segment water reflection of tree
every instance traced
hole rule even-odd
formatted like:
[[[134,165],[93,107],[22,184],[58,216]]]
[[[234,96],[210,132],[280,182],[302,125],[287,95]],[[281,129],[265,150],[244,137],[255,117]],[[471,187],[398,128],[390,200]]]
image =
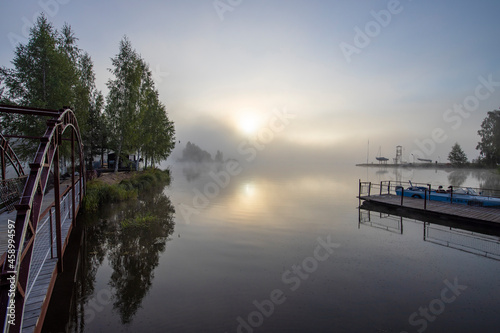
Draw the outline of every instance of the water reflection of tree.
[[[78,303],[77,314],[71,324],[70,330],[83,331],[86,319],[91,319],[85,313],[86,304],[101,291],[95,289],[96,275],[106,256],[113,270],[109,283],[114,309],[119,312],[123,324],[130,323],[141,304],[144,297],[148,292],[152,284],[154,276],[154,269],[158,266],[160,254],[165,251],[168,238],[174,231],[174,208],[169,198],[158,188],[147,192],[146,196],[140,196],[138,200],[112,205],[85,219],[85,231],[84,256],[82,264],[83,268],[75,287]],[[89,309],[97,315],[94,309]]]
[[[470,170],[460,169],[459,170],[455,170],[448,174],[448,181],[451,185],[458,186],[462,186],[470,175]]]
[[[190,182],[198,179],[201,175],[209,173],[211,171],[215,172],[219,172],[223,170],[226,163],[218,160],[222,157],[218,157],[214,162],[202,162],[198,163],[190,162],[184,162],[182,169],[183,174],[187,181]]]
[[[183,174],[188,182],[194,181],[195,180],[199,178],[204,171],[204,169],[201,165],[193,164],[185,164],[182,169]]]
[[[143,299],[151,287],[154,276],[153,271],[158,266],[160,254],[165,251],[167,239],[174,231],[173,213],[174,209],[169,199],[162,192],[155,195],[138,200],[135,205],[130,205],[128,210],[123,211],[123,217],[120,224],[114,224],[116,230],[108,239],[109,250],[108,254],[113,271],[109,285],[114,288],[114,308],[119,311],[122,323],[129,323],[140,306]]]
[[[484,194],[493,195],[498,195],[500,188],[500,176],[496,170],[483,169],[485,170],[474,170],[472,173],[473,177],[479,181],[481,189],[486,189],[497,190],[495,191],[485,191]]]
[[[453,170],[448,176],[448,180],[450,184],[457,186],[462,186],[469,176],[477,180],[479,184],[479,187],[484,195],[500,196],[500,174],[496,170],[488,169],[462,169],[460,170]]]

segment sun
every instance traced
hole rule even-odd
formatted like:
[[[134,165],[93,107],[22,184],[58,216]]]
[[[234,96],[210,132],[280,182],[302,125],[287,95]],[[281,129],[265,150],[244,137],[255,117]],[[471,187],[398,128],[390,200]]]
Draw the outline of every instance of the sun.
[[[242,117],[239,121],[239,127],[241,131],[245,134],[249,134],[248,135],[256,133],[258,126],[257,119],[256,121],[255,117],[249,116],[244,116],[246,117]]]
[[[257,133],[261,126],[261,120],[258,112],[254,110],[246,109],[238,114],[236,121],[237,125],[239,131],[246,135],[253,135]]]

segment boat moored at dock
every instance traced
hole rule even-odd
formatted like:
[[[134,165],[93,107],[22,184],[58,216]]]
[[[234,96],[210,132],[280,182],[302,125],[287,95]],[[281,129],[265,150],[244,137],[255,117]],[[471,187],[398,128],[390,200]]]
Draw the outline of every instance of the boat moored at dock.
[[[395,191],[398,196],[412,197],[421,199],[426,198],[427,200],[436,201],[456,203],[472,206],[487,207],[500,207],[500,198],[484,196],[469,187],[461,188],[455,188],[451,186],[445,191],[441,186],[437,189],[431,189],[430,187],[420,186],[414,186],[410,181],[410,186],[406,189],[401,186],[396,187]]]

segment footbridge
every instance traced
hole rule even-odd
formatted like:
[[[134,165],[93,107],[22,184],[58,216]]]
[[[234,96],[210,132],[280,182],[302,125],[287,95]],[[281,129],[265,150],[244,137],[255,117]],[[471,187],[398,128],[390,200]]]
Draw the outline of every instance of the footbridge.
[[[3,133],[0,138],[2,171],[2,184],[6,205],[0,217],[0,226],[4,227],[0,241],[0,325],[4,332],[40,332],[50,299],[57,275],[63,270],[63,255],[72,229],[76,223],[76,217],[82,201],[85,188],[83,146],[77,120],[72,110],[66,107],[60,110],[52,110],[0,105],[0,116],[3,122],[6,117],[39,117],[46,120],[45,133],[39,137],[27,137],[17,133],[10,135]],[[33,161],[24,167],[15,154],[16,141],[20,139],[31,139],[39,142]],[[61,149],[70,160],[68,168],[69,177],[61,184]],[[6,179],[6,164],[8,160],[18,176],[11,179]],[[7,183],[17,183],[17,194],[14,186],[8,188]],[[13,207],[8,206],[14,200]],[[8,139],[13,139],[11,144]]]

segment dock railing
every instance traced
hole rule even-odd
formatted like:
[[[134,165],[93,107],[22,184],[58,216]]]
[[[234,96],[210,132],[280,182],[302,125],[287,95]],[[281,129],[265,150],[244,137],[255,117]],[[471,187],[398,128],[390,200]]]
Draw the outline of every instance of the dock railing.
[[[362,181],[359,179],[359,190],[358,197],[360,202],[362,197],[369,197],[375,195],[383,196],[386,195],[397,195],[396,189],[401,189],[401,198],[400,205],[404,206],[405,194],[404,196],[405,187],[409,186],[408,182],[394,181],[381,181],[378,183]],[[453,204],[454,188],[466,188],[474,190],[477,193],[482,196],[496,198],[500,198],[500,190],[479,188],[467,186],[458,186],[452,185],[448,187],[450,195],[450,204]],[[410,186],[417,187],[425,187],[423,200],[423,207],[426,211],[428,201],[430,201],[430,197],[431,191],[437,190],[428,183],[420,183],[412,182]]]

